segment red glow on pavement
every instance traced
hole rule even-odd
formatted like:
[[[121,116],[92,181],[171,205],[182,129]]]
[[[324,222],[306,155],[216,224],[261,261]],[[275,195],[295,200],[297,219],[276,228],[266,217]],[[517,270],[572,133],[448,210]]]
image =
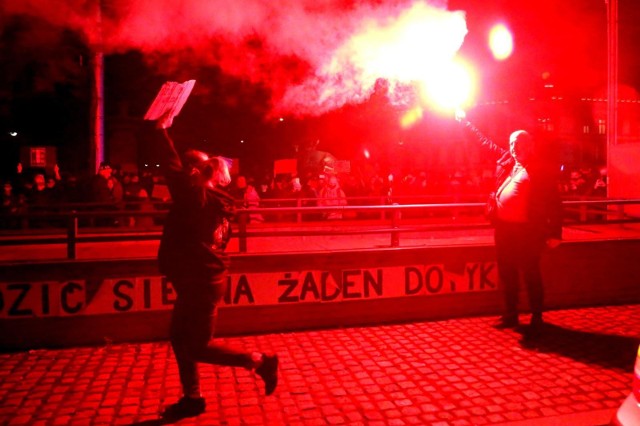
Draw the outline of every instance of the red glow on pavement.
[[[500,61],[506,59],[511,56],[514,46],[512,32],[503,24],[497,24],[490,30],[489,37],[489,47],[495,59]]]

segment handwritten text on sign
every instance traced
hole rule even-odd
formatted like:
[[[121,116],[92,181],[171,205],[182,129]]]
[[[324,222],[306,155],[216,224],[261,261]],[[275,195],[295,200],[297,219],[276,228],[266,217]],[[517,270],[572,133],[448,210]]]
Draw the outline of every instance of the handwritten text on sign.
[[[230,274],[227,278],[227,291],[221,305],[225,307],[320,302],[329,303],[353,300],[399,297],[432,296],[446,294],[497,290],[497,276],[495,263],[491,262],[468,263],[461,269],[452,271],[441,265],[423,265],[366,269],[353,269],[329,271],[308,271],[264,273]],[[175,301],[176,295],[171,283],[162,277],[124,277],[115,279],[62,281],[58,282],[22,282],[0,283],[0,318],[16,318],[105,314],[170,309]]]

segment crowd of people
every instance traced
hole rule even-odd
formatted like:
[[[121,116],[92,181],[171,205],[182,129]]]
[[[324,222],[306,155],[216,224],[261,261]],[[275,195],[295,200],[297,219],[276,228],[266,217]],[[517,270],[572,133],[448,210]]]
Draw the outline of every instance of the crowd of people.
[[[302,177],[286,174],[259,178],[236,174],[229,189],[239,207],[249,208],[262,207],[313,207],[368,204],[453,202],[472,199],[482,200],[490,192],[494,177],[492,168],[475,170],[434,171],[414,170],[396,174],[381,171],[365,173],[326,173]],[[57,165],[51,170],[25,170],[19,163],[13,175],[2,181],[2,208],[0,212],[0,227],[7,229],[26,227],[41,227],[56,222],[49,220],[19,220],[11,217],[25,213],[54,212],[62,209],[116,211],[129,210],[150,212],[165,209],[170,197],[162,176],[148,169],[139,173],[125,172],[104,162],[95,175],[84,179],[62,172]],[[560,193],[566,197],[606,197],[606,168],[581,167],[562,171],[559,183]],[[159,223],[153,216],[133,215],[129,216],[96,218],[95,225],[100,226],[152,227]],[[296,220],[295,213],[256,214],[249,217],[251,222]],[[302,220],[343,219],[343,212],[335,211],[302,214]]]
[[[67,210],[102,211],[114,211],[130,209],[137,210],[153,210],[152,190],[157,180],[151,173],[125,173],[111,168],[110,164],[102,163],[95,175],[87,179],[79,179],[75,176],[67,173],[61,173],[59,166],[55,165],[50,172],[40,169],[25,171],[21,164],[17,165],[15,173],[3,181],[1,220],[0,224],[3,228],[42,227],[58,223],[60,221],[42,218],[20,220],[23,214],[55,213]],[[100,226],[152,226],[153,219],[149,217],[128,218],[116,217],[96,218],[95,225]]]

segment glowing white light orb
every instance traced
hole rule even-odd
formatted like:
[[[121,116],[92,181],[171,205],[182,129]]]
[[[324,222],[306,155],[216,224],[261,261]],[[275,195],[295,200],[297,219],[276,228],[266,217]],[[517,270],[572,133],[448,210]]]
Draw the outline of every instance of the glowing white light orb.
[[[505,60],[512,54],[514,45],[512,33],[510,31],[504,24],[497,24],[490,30],[489,37],[489,46],[493,55],[496,60]]]
[[[438,109],[446,111],[452,111],[470,105],[475,94],[476,87],[474,74],[471,68],[459,60],[456,60],[442,66],[423,79],[423,97],[425,102]]]

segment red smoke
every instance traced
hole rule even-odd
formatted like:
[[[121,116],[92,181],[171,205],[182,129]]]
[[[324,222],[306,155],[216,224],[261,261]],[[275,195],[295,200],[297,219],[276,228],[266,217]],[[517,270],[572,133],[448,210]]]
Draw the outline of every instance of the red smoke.
[[[439,65],[439,61],[451,59],[462,43],[466,30],[463,13],[446,11],[446,2],[442,0],[421,1],[403,0],[376,1],[350,0],[102,0],[102,10],[97,9],[98,0],[4,0],[0,8],[6,15],[19,14],[35,16],[60,27],[82,32],[91,46],[102,46],[107,53],[135,50],[143,52],[149,60],[163,71],[187,80],[189,65],[216,65],[225,73],[267,87],[271,93],[272,113],[297,115],[322,113],[350,103],[361,102],[369,97],[378,78],[388,79],[393,97],[394,88],[403,86],[418,78],[415,74]],[[399,27],[411,27],[412,33],[402,33]]]

